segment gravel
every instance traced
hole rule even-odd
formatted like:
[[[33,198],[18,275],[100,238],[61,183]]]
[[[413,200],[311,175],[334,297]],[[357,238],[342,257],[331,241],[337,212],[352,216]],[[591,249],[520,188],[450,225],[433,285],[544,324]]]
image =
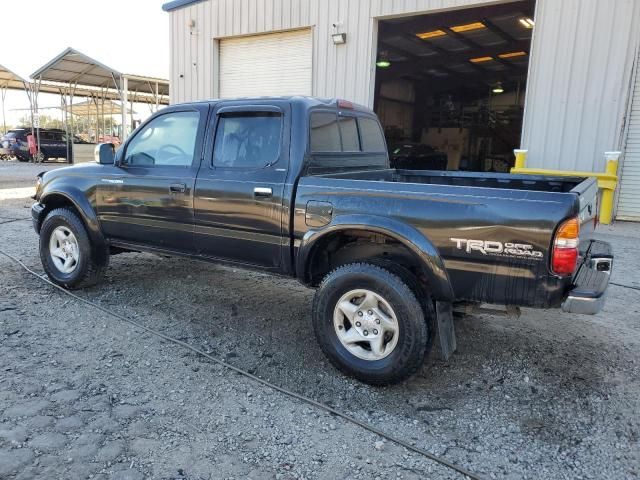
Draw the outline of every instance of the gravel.
[[[640,476],[640,348],[640,291],[611,285],[605,311],[596,316],[568,315],[558,311],[524,310],[520,319],[477,314],[456,320],[458,351],[447,363],[439,359],[436,350],[414,378],[394,387],[373,388],[341,375],[328,364],[314,341],[310,320],[312,292],[294,281],[236,269],[144,254],[114,255],[104,284],[79,292],[83,297],[189,343],[254,374],[346,412],[489,478],[628,479]],[[105,314],[81,304],[29,276],[5,257],[0,260],[0,478],[186,479],[461,478],[456,473],[347,422],[264,387]],[[0,161],[0,247],[41,273],[36,237],[29,221],[2,222],[28,217],[30,198],[2,199],[3,190],[28,187],[43,166]],[[615,245],[616,262],[612,282],[640,287],[640,261],[635,251],[640,225],[622,223],[600,229],[600,235]]]

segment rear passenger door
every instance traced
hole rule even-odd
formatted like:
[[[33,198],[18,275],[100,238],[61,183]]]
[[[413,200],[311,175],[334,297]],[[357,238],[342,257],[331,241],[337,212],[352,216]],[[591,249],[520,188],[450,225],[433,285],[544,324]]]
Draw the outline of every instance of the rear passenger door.
[[[283,239],[283,222],[287,220],[283,199],[284,187],[289,161],[290,106],[286,101],[241,105],[218,104],[207,141],[207,151],[196,180],[194,201],[196,250],[200,255],[254,265],[269,269],[277,269],[281,264],[281,247],[287,239]]]

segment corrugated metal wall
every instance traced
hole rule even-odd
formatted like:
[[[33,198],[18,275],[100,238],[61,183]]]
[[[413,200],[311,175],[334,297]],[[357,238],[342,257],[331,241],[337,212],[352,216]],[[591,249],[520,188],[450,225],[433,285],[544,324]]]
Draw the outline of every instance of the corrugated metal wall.
[[[626,110],[638,26],[640,18],[640,0],[538,0],[524,121],[522,146],[530,150],[528,165],[536,167],[575,170],[602,171],[605,165],[604,152],[622,148],[623,121]]]
[[[621,136],[634,48],[640,16],[640,0],[538,0],[522,145],[530,150],[529,165],[550,168],[601,170],[604,166],[603,151],[622,148]],[[215,39],[308,27],[313,28],[313,95],[346,98],[366,105],[373,105],[374,61],[376,18],[434,12],[457,8],[502,2],[475,0],[208,0],[171,12],[171,102],[176,102],[217,97],[217,44]],[[345,45],[332,45],[332,23],[342,23],[338,29],[349,37]],[[189,20],[195,20],[195,28],[189,28]]]
[[[214,39],[309,27],[313,27],[313,95],[346,98],[361,104],[373,105],[374,57],[375,17],[425,13],[475,5],[498,3],[494,1],[470,0],[208,0],[170,12],[171,70],[171,103],[217,97],[217,44]],[[340,23],[340,32],[347,32],[347,44],[337,46],[332,44],[333,23]],[[195,28],[189,28],[189,20],[195,20]]]

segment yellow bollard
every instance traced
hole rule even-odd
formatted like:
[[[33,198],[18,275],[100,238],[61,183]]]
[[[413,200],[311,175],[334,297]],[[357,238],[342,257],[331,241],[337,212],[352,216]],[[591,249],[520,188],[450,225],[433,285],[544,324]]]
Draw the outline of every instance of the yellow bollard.
[[[600,217],[600,223],[607,225],[610,224],[613,218],[614,196],[617,180],[599,179],[598,185],[602,190],[601,198]],[[618,162],[621,152],[605,152],[605,157],[607,161],[606,165],[605,174],[613,177],[617,176]]]
[[[526,158],[528,151],[529,150],[519,149],[515,149],[514,151],[515,159],[515,163],[514,168],[525,168],[526,162]]]
[[[599,173],[593,172],[557,170],[533,168],[527,168],[526,165],[527,150],[514,150],[515,158],[515,164],[511,171],[514,174],[527,174],[532,175],[555,176],[592,177],[597,178],[598,186],[601,191],[600,200],[599,221],[603,224],[609,224],[613,221],[614,198],[618,180],[617,173],[619,157],[621,156],[621,152],[617,151],[609,152],[605,152],[605,157],[607,162],[605,172]]]

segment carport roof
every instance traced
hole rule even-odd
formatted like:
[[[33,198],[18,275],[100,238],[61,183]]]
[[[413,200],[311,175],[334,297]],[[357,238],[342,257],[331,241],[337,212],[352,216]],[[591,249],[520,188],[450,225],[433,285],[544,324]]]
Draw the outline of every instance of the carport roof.
[[[24,90],[29,85],[29,81],[23,78],[14,72],[4,66],[0,65],[0,87],[4,88]]]
[[[127,78],[128,82],[128,90],[132,92],[144,93],[145,94],[167,96],[169,95],[169,80],[159,78],[129,74],[122,74],[123,78]],[[155,90],[157,85],[157,91]]]
[[[81,52],[71,47],[69,47],[32,74],[30,78],[63,84],[75,84],[83,87],[106,88],[113,88],[118,89],[122,88],[122,79],[127,78],[128,86],[128,91],[136,93],[169,96],[169,80],[132,74],[124,74]]]
[[[122,104],[109,99],[104,105],[98,105],[92,100],[87,101],[73,104],[66,107],[68,113],[78,116],[93,116],[102,114],[111,115],[121,115],[123,111]],[[131,109],[127,109],[127,113],[136,113]]]
[[[98,61],[70,47],[69,47],[46,64],[32,74],[30,78],[48,81],[71,84],[76,83],[83,86],[120,88],[119,84],[121,73],[114,69],[105,65]]]

